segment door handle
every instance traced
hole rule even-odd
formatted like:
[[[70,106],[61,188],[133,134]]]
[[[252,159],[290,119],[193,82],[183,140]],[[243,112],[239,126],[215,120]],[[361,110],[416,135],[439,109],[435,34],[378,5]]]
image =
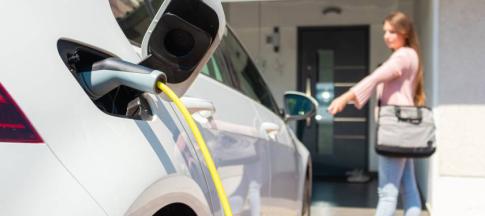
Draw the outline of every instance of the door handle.
[[[277,124],[270,122],[263,122],[260,127],[261,131],[267,135],[271,140],[276,141],[276,136],[279,132],[280,130],[280,126]]]
[[[211,113],[211,116],[214,112],[215,114],[215,107],[211,101],[205,99],[190,97],[182,97],[181,100],[187,108],[190,113],[193,114],[199,112],[206,111]]]
[[[188,110],[196,121],[203,125],[207,124],[212,118],[216,110],[215,107],[211,101],[204,99],[192,97],[188,97],[186,96],[181,98],[182,103],[186,106]]]

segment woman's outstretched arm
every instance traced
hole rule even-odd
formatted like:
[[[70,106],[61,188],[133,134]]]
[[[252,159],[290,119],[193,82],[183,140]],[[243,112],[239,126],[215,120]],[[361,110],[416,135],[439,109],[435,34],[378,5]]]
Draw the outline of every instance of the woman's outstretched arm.
[[[327,110],[330,114],[334,115],[342,111],[345,107],[350,101],[356,101],[356,96],[353,91],[350,91],[350,90],[345,93],[332,101],[332,102],[328,108]]]
[[[404,68],[409,66],[410,63],[409,58],[405,52],[405,50],[398,50],[380,67],[371,74],[366,77],[342,95],[333,100],[328,109],[327,109],[330,114],[334,115],[342,111],[349,102],[353,101],[355,105],[358,109],[362,108],[364,104],[368,101],[374,90],[378,84],[384,82],[392,80],[397,78],[401,76]]]

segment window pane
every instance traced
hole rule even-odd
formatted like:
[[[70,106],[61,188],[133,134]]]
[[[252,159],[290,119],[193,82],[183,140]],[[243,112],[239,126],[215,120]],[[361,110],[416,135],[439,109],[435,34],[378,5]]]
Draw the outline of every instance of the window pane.
[[[222,75],[221,77],[219,66],[218,66],[214,57],[213,56],[203,68],[201,72],[201,73],[210,77],[221,82],[223,82]]]
[[[158,10],[161,6],[164,1],[162,0],[145,0],[146,2],[150,2],[150,4],[154,12],[153,15],[154,18],[154,16],[158,11]]]
[[[224,53],[229,60],[235,75],[237,79],[240,90],[246,95],[265,106],[269,109],[278,114],[278,108],[275,102],[269,89],[260,75],[258,70],[251,60],[246,52],[231,32],[228,30],[227,36],[223,38],[222,45],[224,49]]]
[[[223,60],[220,56],[220,53],[218,49],[214,54],[208,62],[203,68],[201,72],[201,73],[214,79],[224,84],[233,88],[234,88],[229,72]]]
[[[203,70],[202,68],[201,73],[205,75],[210,76],[210,74],[209,69],[207,65],[204,65]]]
[[[224,82],[219,65],[217,62],[218,61],[214,58],[212,58],[210,62],[212,64],[213,72],[213,78],[221,82]]]
[[[137,45],[141,44],[143,37],[154,15],[157,12],[163,1],[164,0],[132,0],[128,1],[124,0],[109,0],[110,5],[114,16],[128,39],[133,43]]]

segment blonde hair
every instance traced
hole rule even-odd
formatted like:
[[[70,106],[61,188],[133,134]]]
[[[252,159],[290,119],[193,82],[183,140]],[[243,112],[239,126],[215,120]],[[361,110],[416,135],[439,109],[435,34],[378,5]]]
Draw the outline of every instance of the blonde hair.
[[[424,106],[426,101],[426,97],[424,89],[424,73],[423,68],[421,62],[421,57],[419,41],[413,24],[410,18],[403,13],[398,11],[390,13],[383,21],[387,22],[396,29],[396,31],[403,35],[405,38],[405,46],[410,47],[414,49],[418,55],[419,62],[417,74],[414,89],[415,87],[414,98],[413,98],[415,106]]]

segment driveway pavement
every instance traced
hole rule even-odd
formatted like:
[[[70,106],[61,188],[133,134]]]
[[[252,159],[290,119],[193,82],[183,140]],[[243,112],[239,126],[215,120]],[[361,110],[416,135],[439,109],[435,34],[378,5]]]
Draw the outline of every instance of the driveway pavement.
[[[313,183],[313,188],[311,214],[313,216],[373,216],[376,208],[378,199],[377,194],[377,180],[375,176],[369,183],[348,183],[343,179],[334,178],[330,179],[316,178]],[[397,216],[403,216],[402,205],[399,202],[398,207]],[[427,211],[423,210],[422,216],[429,216]]]

